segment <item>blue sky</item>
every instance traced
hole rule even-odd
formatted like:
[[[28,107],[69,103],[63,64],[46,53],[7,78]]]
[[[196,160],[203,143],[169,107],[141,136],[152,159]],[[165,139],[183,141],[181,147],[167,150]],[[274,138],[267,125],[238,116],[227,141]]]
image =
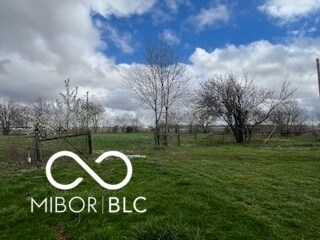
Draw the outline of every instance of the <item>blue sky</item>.
[[[318,12],[311,11],[307,14],[302,14],[295,19],[272,16],[267,10],[262,10],[267,1],[243,0],[245,1],[161,1],[156,3],[148,13],[141,15],[134,15],[127,17],[110,16],[104,17],[98,13],[93,13],[92,19],[96,26],[100,29],[103,38],[107,45],[104,51],[106,55],[115,57],[117,63],[125,62],[130,63],[137,61],[143,61],[139,53],[143,50],[144,45],[147,40],[154,40],[162,36],[170,43],[175,46],[187,57],[191,55],[195,48],[199,47],[211,52],[216,48],[222,48],[229,44],[241,45],[245,45],[258,40],[266,40],[272,43],[279,43],[290,41],[293,37],[297,37],[301,36],[314,38],[319,36],[318,22],[319,22]],[[110,26],[115,31],[119,33],[119,37],[130,45],[132,49],[128,49],[116,43],[110,33]]]
[[[53,101],[63,89],[63,80],[69,78],[73,86],[78,86],[82,95],[88,90],[94,100],[104,105],[110,118],[121,115],[128,115],[141,118],[147,118],[146,110],[130,92],[125,83],[135,63],[143,63],[143,50],[147,40],[155,41],[161,37],[173,46],[180,50],[191,81],[190,90],[196,89],[200,83],[216,74],[233,73],[240,77],[244,70],[251,75],[258,86],[276,89],[283,80],[288,80],[292,86],[298,88],[297,100],[310,111],[319,111],[319,97],[315,63],[315,59],[320,56],[320,0],[260,0],[256,1],[224,0],[195,1],[189,0],[116,0],[77,0],[59,1],[26,0],[22,2],[7,0],[0,0],[0,97],[11,98],[22,102],[31,103],[36,96],[41,96]]]

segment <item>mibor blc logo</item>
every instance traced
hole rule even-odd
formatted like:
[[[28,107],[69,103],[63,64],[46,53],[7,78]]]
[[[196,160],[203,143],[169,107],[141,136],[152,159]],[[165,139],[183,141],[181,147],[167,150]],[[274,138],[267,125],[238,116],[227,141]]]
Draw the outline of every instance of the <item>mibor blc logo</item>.
[[[75,213],[88,212],[99,213],[97,212],[103,213],[107,212],[112,213],[116,213],[120,212],[127,213],[131,213],[135,212],[139,213],[143,213],[147,211],[147,209],[138,208],[138,202],[146,201],[146,198],[142,196],[136,197],[130,207],[126,198],[126,196],[120,199],[117,197],[109,197],[105,198],[104,196],[99,197],[91,196],[85,198],[78,196],[74,196],[68,200],[60,196],[55,196],[53,197],[46,197],[40,202],[31,198],[31,213],[33,213],[35,208],[43,208],[45,213],[63,213],[69,211]],[[52,175],[51,169],[54,162],[61,157],[68,157],[74,160],[102,187],[108,190],[117,190],[122,188],[128,184],[132,176],[132,165],[128,157],[123,153],[116,151],[108,151],[99,156],[95,161],[98,164],[110,157],[117,157],[123,160],[126,165],[127,171],[125,178],[120,183],[112,184],[107,183],[103,180],[75,153],[68,151],[60,151],[51,156],[46,165],[46,176],[51,185],[58,189],[65,190],[70,190],[77,187],[84,179],[81,177],[76,178],[74,181],[68,184],[62,184],[56,181]],[[105,205],[109,205],[106,208]]]
[[[96,163],[100,163],[104,160],[111,156],[118,157],[122,159],[125,163],[127,168],[127,172],[126,176],[123,181],[117,184],[109,184],[105,182],[85,163],[79,156],[72,152],[68,151],[61,151],[54,154],[48,161],[46,167],[46,175],[50,183],[55,187],[59,189],[66,190],[72,189],[79,185],[83,180],[83,178],[78,178],[73,182],[69,184],[61,184],[55,181],[53,177],[52,178],[51,167],[55,160],[61,157],[69,157],[75,160],[92,178],[104,188],[110,190],[116,190],[120,189],[126,185],[130,180],[132,176],[132,166],[130,161],[126,155],[120,152],[116,151],[109,151],[104,153],[98,157],[95,161]]]

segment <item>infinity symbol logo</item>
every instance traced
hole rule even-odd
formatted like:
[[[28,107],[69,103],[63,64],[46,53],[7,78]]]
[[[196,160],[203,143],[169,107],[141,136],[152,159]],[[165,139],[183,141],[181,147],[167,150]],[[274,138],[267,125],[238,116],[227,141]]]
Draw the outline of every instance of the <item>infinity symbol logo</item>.
[[[117,184],[109,184],[105,182],[85,163],[79,156],[72,152],[68,151],[60,151],[51,156],[47,163],[46,168],[46,174],[47,178],[51,184],[55,187],[59,189],[66,190],[72,189],[79,185],[84,179],[80,177],[73,182],[69,184],[61,184],[54,180],[52,176],[51,169],[52,165],[56,159],[64,156],[69,157],[75,160],[92,178],[104,188],[111,190],[115,190],[120,189],[126,185],[130,180],[132,176],[132,166],[130,161],[127,156],[120,152],[116,151],[109,151],[104,153],[95,160],[96,163],[101,163],[105,159],[111,156],[120,157],[125,163],[127,168],[127,172],[126,176],[123,181]]]

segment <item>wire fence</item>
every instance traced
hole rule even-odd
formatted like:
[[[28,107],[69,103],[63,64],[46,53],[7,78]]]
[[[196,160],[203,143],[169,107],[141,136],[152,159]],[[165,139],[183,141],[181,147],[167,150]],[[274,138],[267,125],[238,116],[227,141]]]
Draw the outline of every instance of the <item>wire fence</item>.
[[[36,151],[36,161],[39,155],[39,161],[41,161],[48,158],[55,153],[59,151],[66,150],[74,152],[79,155],[86,157],[92,153],[92,147],[91,134],[88,130],[88,132],[77,134],[58,136],[51,137],[44,139],[35,139],[36,150],[39,149],[39,152]]]
[[[270,132],[256,132],[251,135],[244,143],[254,146],[284,147],[320,146],[320,130],[315,131],[308,131],[298,134],[286,134],[288,135],[275,134],[270,136]],[[236,143],[235,138],[232,133],[218,132],[212,132],[207,134],[201,133],[189,133],[169,134],[167,137],[169,141],[169,145],[188,146],[214,146],[226,144],[231,144]]]
[[[35,141],[33,137],[23,136],[16,136],[12,135],[14,136],[1,136],[0,139],[0,160],[7,163],[18,163],[31,161],[31,159],[34,159],[35,153]]]
[[[144,133],[102,133],[93,135],[93,149],[98,151],[115,150],[123,151],[130,150],[137,150],[155,147],[155,135],[151,132],[146,132]],[[236,144],[236,140],[232,133],[219,131],[221,132],[199,133],[170,133],[166,135],[159,135],[160,146],[165,146],[166,141],[168,146],[179,146],[183,147],[200,146],[216,146],[228,144]],[[320,130],[315,131],[307,131],[298,135],[294,134],[291,134],[284,136],[278,133],[274,134],[270,136],[270,132],[256,132],[244,143],[253,146],[285,147],[312,146],[320,146]]]
[[[89,131],[85,133],[62,136],[54,136],[43,139],[38,139],[34,136],[24,136],[20,135],[4,136],[0,136],[0,161],[8,163],[25,163],[44,162],[53,154],[59,151],[66,150],[72,151],[82,156],[87,157],[95,152],[98,154],[103,151],[116,150],[126,152],[134,151],[137,152],[144,149],[150,149],[154,147],[155,140],[154,133],[150,132],[138,133],[100,133],[91,135]],[[309,130],[299,134],[291,134],[284,136],[277,133],[270,136],[270,132],[256,132],[244,143],[256,147],[320,147],[320,130]],[[169,146],[179,146],[183,147],[200,146],[206,146],[210,147],[228,144],[236,144],[234,136],[229,132],[212,132],[207,134],[201,133],[171,133],[166,136],[167,141]],[[160,140],[162,147],[164,144],[164,135],[160,135]]]
[[[87,157],[92,153],[92,148],[91,135],[90,131],[85,133],[71,135],[57,136],[49,137],[42,139],[36,136],[11,135],[7,136],[0,136],[0,161],[8,163],[40,163],[46,161],[50,156],[59,151],[66,150],[73,151],[79,155]]]

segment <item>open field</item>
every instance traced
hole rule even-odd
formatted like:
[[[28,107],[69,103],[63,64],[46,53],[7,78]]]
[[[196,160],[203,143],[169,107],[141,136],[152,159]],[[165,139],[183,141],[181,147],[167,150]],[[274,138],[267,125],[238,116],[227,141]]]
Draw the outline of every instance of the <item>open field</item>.
[[[88,159],[87,163],[107,182],[119,182],[125,174],[125,164],[115,159],[103,162],[99,165],[94,163],[95,158],[104,150],[118,150],[128,154],[143,154],[146,158],[132,158],[133,176],[128,185],[121,190],[109,191],[102,188],[77,164],[72,160],[58,161],[54,164],[53,174],[59,182],[70,183],[77,177],[83,176],[84,180],[76,189],[67,191],[57,190],[47,181],[44,169],[22,164],[0,164],[0,239],[151,239],[320,239],[320,146],[302,143],[297,146],[271,144],[264,146],[257,144],[238,145],[230,143],[211,147],[193,146],[170,147],[166,149],[156,150],[152,148],[152,136],[148,134],[107,134],[105,135],[93,135],[94,156]],[[126,197],[129,206],[136,197],[143,196],[148,200],[141,203],[141,208],[147,208],[147,213],[71,213],[44,213],[43,208],[30,213],[30,198],[38,199],[59,196],[69,199],[76,195],[85,199],[91,196],[98,198],[114,196],[119,198]]]

